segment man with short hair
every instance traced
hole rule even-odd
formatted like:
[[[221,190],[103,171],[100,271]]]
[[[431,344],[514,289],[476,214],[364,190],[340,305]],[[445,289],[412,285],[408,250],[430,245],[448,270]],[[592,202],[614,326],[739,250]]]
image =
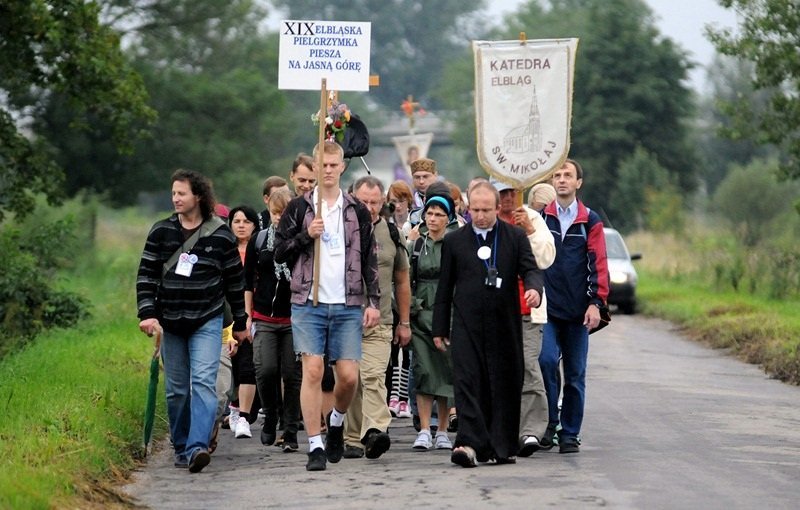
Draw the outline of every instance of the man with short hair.
[[[276,235],[275,262],[288,263],[292,270],[292,305],[291,312],[295,351],[302,359],[301,407],[309,443],[307,471],[325,470],[327,461],[338,463],[344,452],[343,423],[358,382],[358,365],[361,358],[362,327],[371,328],[378,324],[380,317],[380,298],[377,261],[371,216],[366,207],[340,189],[340,178],[345,169],[342,146],[327,140],[313,152],[322,151],[323,175],[315,189],[291,201],[281,218]],[[324,446],[321,437],[319,420],[322,403],[321,381],[323,373],[323,358],[325,354],[334,366],[336,381],[334,389],[334,409],[326,416],[327,436]],[[318,274],[314,274],[314,246],[316,238],[320,240]],[[312,282],[316,278],[318,285],[318,304],[314,306]],[[318,196],[322,203],[321,211],[315,212]]]
[[[427,190],[430,185],[438,180],[438,175],[436,161],[428,158],[421,158],[411,162],[411,169],[413,185],[415,189],[411,213],[409,215],[409,223],[412,228],[421,222],[421,212],[425,204]]]
[[[409,263],[402,236],[395,225],[389,224],[381,214],[385,200],[385,196],[382,182],[374,176],[363,176],[354,183],[354,195],[370,211],[377,248],[378,268],[380,288],[380,324],[364,330],[362,342],[362,360],[359,367],[360,371],[359,384],[345,422],[345,458],[357,458],[365,455],[370,459],[378,458],[389,449],[391,443],[388,430],[392,417],[386,404],[387,394],[385,383],[385,372],[391,352],[393,315],[392,310],[392,288],[396,299],[399,321],[394,341],[404,348],[411,340],[410,319],[410,288]]]
[[[224,303],[227,298],[234,319],[233,334],[238,343],[247,338],[242,267],[236,239],[228,226],[214,215],[215,202],[211,182],[199,173],[188,170],[177,170],[172,177],[172,200],[175,212],[170,218],[157,222],[148,234],[139,267],[136,283],[139,329],[150,336],[163,329],[161,351],[166,378],[167,409],[176,467],[188,467],[192,473],[201,471],[210,461],[209,442],[214,425],[217,405],[216,380],[220,359]]]
[[[523,377],[522,328],[517,277],[522,277],[525,290],[523,296],[529,307],[539,306],[542,289],[542,275],[536,264],[528,239],[523,231],[498,219],[500,197],[495,188],[487,182],[479,182],[469,192],[469,204],[472,222],[443,237],[440,280],[435,299],[432,332],[435,346],[442,351],[451,346],[452,351],[455,404],[458,411],[458,431],[451,461],[464,467],[473,467],[479,462],[515,463],[517,456],[521,390]]]
[[[556,200],[544,208],[544,218],[555,240],[556,256],[554,263],[545,271],[545,283],[547,290],[547,322],[544,328],[542,348],[539,358],[548,399],[549,422],[542,446],[552,446],[559,422],[562,428],[558,435],[559,453],[578,453],[580,449],[580,434],[585,404],[585,383],[589,332],[600,324],[600,308],[605,306],[609,288],[609,280],[603,224],[598,214],[586,207],[576,196],[583,183],[583,170],[576,161],[568,159],[553,175],[552,183],[556,191]],[[559,414],[558,402],[560,385],[558,370],[559,358],[563,360],[564,384],[562,407]]]

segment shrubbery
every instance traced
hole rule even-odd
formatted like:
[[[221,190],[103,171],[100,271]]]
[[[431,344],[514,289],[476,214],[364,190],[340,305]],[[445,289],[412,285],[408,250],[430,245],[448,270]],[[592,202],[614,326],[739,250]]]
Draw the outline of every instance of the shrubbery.
[[[71,327],[88,314],[88,301],[79,295],[59,289],[56,277],[57,270],[72,266],[79,257],[91,252],[95,206],[74,204],[55,210],[41,206],[23,222],[17,225],[7,221],[0,229],[0,292],[0,357],[18,349],[44,329],[54,327]]]

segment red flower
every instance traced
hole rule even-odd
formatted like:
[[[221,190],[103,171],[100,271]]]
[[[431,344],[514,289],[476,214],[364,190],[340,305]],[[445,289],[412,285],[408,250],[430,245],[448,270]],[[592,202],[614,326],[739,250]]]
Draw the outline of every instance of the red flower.
[[[336,129],[341,129],[342,127],[342,123],[340,120],[336,120],[333,125]]]

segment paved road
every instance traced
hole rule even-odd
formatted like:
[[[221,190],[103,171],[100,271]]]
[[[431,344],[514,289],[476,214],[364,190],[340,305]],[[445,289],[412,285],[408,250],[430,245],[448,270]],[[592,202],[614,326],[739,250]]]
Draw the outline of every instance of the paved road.
[[[288,454],[260,444],[257,426],[251,440],[234,440],[227,430],[209,466],[197,476],[172,467],[170,453],[163,448],[125,490],[150,508],[323,508],[327,509],[394,508],[423,505],[438,508],[591,508],[596,507],[650,509],[694,508],[713,509],[764,508],[800,508],[800,389],[767,378],[758,367],[743,364],[719,351],[710,350],[682,338],[666,322],[618,315],[610,327],[591,338],[587,404],[580,455],[559,455],[556,450],[541,452],[514,465],[482,465],[472,470],[450,465],[448,451],[415,452],[409,448],[415,436],[409,420],[394,420],[390,433],[394,441],[391,450],[378,460],[355,459],[329,465],[326,472],[306,473],[306,446],[301,435],[301,453]]]

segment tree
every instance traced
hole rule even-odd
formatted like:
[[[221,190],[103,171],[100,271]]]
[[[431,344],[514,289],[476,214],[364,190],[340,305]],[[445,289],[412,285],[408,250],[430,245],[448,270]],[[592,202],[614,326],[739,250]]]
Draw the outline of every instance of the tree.
[[[424,103],[427,109],[437,107],[431,95],[442,74],[442,70],[448,62],[459,54],[466,41],[462,32],[471,21],[470,15],[485,4],[483,0],[439,0],[435,2],[419,0],[397,1],[375,0],[342,0],[335,2],[324,0],[272,0],[275,6],[287,9],[289,19],[360,21],[371,21],[371,74],[380,74],[381,86],[370,91],[370,96],[390,111],[398,110],[403,99],[410,95]]]
[[[744,167],[735,167],[720,184],[713,197],[713,205],[720,217],[730,224],[741,241],[746,246],[754,246],[762,239],[768,237],[767,227],[772,221],[792,208],[791,201],[798,191],[798,186],[782,184],[775,178],[779,168],[775,161],[757,160]]]
[[[657,159],[641,147],[637,147],[632,155],[621,163],[618,172],[617,185],[613,191],[610,200],[617,210],[627,211],[627,214],[618,215],[611,226],[625,232],[647,227],[652,229],[655,223],[659,223],[658,231],[679,230],[682,226],[680,197],[668,171],[660,165]],[[663,219],[666,211],[660,205],[660,201],[678,206],[671,209],[676,213],[670,220]],[[672,223],[672,227],[668,229],[662,228],[664,223]],[[674,196],[679,197],[678,204],[671,203]]]
[[[116,155],[111,151],[105,125],[90,118],[86,121],[93,129],[76,135],[64,134],[59,101],[51,102],[45,128],[58,137],[58,158],[67,169],[67,186],[70,194],[86,189],[106,193],[115,204],[135,203],[139,192],[165,192],[170,174],[178,167],[192,168],[212,177],[220,199],[235,203],[252,203],[260,198],[260,183],[266,176],[276,172],[276,158],[286,151],[283,134],[288,130],[284,115],[285,97],[277,88],[277,37],[262,33],[258,25],[266,14],[251,0],[237,0],[221,3],[214,0],[166,0],[158,2],[115,0],[106,5],[104,18],[125,30],[127,49],[150,94],[152,106],[159,112],[159,120],[151,127],[152,136],[136,143],[132,155]]]
[[[695,137],[703,168],[702,174],[708,193],[713,194],[719,184],[726,176],[732,164],[745,165],[756,158],[764,158],[776,152],[774,147],[757,144],[744,133],[738,131],[739,126],[731,120],[736,114],[735,103],[741,100],[747,101],[750,111],[762,111],[767,107],[768,97],[764,91],[754,91],[750,79],[753,69],[752,63],[729,57],[717,55],[708,70],[708,80],[711,85],[711,94],[700,101]]]
[[[71,129],[83,128],[79,121],[81,112],[90,112],[107,123],[113,142],[123,149],[130,149],[132,141],[140,135],[141,128],[154,118],[154,112],[146,105],[147,95],[141,80],[120,50],[119,37],[115,32],[99,23],[99,6],[93,2],[77,2],[66,0],[4,0],[0,5],[0,221],[8,211],[22,217],[33,210],[35,193],[43,193],[52,202],[57,202],[62,194],[63,173],[52,159],[47,140],[34,128],[45,103],[54,93],[64,97]]]
[[[719,4],[726,8],[734,8],[739,15],[740,22],[737,31],[707,27],[707,34],[720,53],[750,61],[755,65],[752,84],[755,91],[767,91],[769,95],[768,107],[762,111],[755,111],[745,98],[732,103],[737,128],[742,136],[753,136],[757,142],[773,144],[785,150],[786,155],[780,166],[783,177],[800,178],[800,54],[797,50],[800,45],[800,11],[795,1],[779,0],[719,0]]]

